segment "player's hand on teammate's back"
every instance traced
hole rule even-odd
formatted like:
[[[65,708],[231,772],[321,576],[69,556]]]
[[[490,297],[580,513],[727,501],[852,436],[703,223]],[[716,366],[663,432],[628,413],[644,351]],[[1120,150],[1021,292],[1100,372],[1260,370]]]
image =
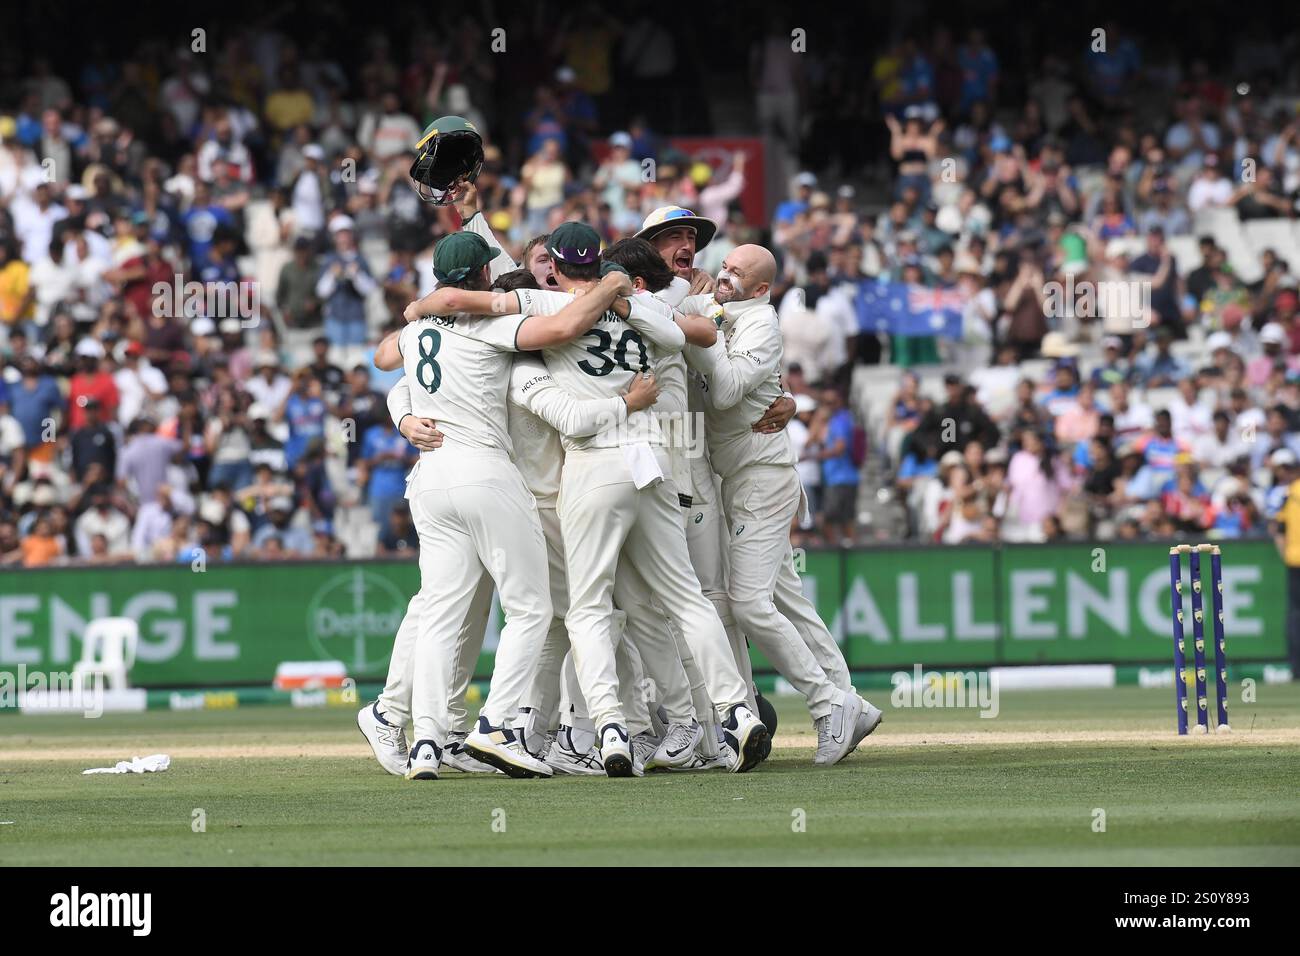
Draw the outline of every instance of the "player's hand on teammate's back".
[[[402,421],[400,429],[403,436],[421,451],[433,451],[442,446],[444,435],[436,428],[436,422],[431,419],[423,418],[408,414]]]
[[[783,395],[775,399],[761,418],[751,426],[752,430],[757,433],[773,433],[784,429],[795,413],[796,407],[794,401]]]
[[[649,407],[655,403],[660,392],[660,388],[652,372],[647,371],[636,375],[624,396],[629,412],[639,411]]]
[[[404,310],[403,316],[406,322],[410,323],[419,320],[422,316],[419,307],[419,301],[417,300],[408,304]]]

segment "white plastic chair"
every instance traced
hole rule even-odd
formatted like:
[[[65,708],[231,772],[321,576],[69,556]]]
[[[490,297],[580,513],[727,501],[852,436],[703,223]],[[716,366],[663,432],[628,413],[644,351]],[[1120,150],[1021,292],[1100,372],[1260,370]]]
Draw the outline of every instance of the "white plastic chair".
[[[83,686],[87,675],[102,675],[106,678],[109,689],[123,689],[127,687],[127,672],[134,666],[139,636],[138,624],[135,620],[123,617],[111,617],[94,620],[87,626],[83,638],[83,651],[81,660],[74,666],[73,675],[79,686]]]

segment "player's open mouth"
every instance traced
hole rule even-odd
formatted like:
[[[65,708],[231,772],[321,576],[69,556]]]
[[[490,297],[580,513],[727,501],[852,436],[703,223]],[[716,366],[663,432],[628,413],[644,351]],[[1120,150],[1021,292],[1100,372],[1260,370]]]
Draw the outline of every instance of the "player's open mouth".
[[[676,256],[674,260],[674,267],[680,271],[686,271],[692,268],[692,257],[688,254],[683,253]]]
[[[549,275],[546,279],[546,286],[553,288],[558,288],[558,283],[554,275]]]

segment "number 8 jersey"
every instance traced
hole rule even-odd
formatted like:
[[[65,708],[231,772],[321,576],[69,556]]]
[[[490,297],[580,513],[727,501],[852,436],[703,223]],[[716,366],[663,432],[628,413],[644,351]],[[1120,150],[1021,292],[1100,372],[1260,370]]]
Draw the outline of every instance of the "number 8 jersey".
[[[444,447],[497,448],[513,453],[507,429],[507,400],[517,332],[525,317],[521,315],[488,318],[459,315],[426,318],[408,324],[399,335],[398,345],[411,395],[412,415],[436,420],[444,436]]]
[[[681,351],[685,341],[682,331],[666,313],[666,308],[641,301],[644,296],[636,295],[629,299],[629,316],[625,321],[612,311],[606,311],[590,330],[568,343],[543,350],[547,369],[556,383],[579,400],[598,399],[619,396],[627,390],[636,374],[654,370],[663,358]],[[653,416],[645,410],[630,414],[624,424],[612,418],[609,426],[593,436],[577,438],[563,437],[566,451],[613,447],[631,441],[645,441],[659,445],[667,441]],[[558,314],[572,299],[571,293],[518,289],[520,310],[534,315]]]

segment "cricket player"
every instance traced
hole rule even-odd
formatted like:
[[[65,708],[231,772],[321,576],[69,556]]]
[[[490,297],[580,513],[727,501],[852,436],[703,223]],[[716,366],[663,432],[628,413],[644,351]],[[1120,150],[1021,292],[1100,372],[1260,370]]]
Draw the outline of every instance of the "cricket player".
[[[593,716],[601,725],[602,754],[607,773],[614,775],[638,774],[649,753],[643,752],[634,756],[630,751],[626,707],[620,710],[618,697],[621,685],[617,676],[616,658],[611,654],[615,641],[608,623],[612,618],[612,603],[604,612],[602,622],[606,628],[597,642],[586,638],[604,658],[600,665],[608,667],[607,674],[602,676],[605,683],[596,685],[611,696],[604,704],[604,714],[591,700],[587,686],[593,682],[584,662],[590,660],[590,654],[585,654],[578,631],[582,624],[575,624],[575,607],[571,600],[579,592],[574,580],[575,554],[582,554],[569,539],[567,528],[576,518],[572,511],[565,512],[569,485],[572,479],[575,454],[582,458],[598,459],[604,467],[592,464],[595,485],[604,486],[627,480],[627,489],[635,501],[637,489],[628,470],[630,466],[624,457],[623,428],[616,425],[608,430],[603,442],[565,438],[567,449],[562,487],[560,514],[565,528],[564,536],[565,552],[571,584],[569,588],[571,599],[568,622],[575,655],[575,663],[584,696]],[[607,316],[600,328],[588,334],[598,345],[585,347],[575,346],[576,355],[568,356],[568,363],[574,365],[573,379],[578,387],[565,389],[580,394],[583,386],[596,396],[608,389],[592,389],[588,382],[608,377],[609,381],[617,381],[634,373],[633,365],[628,364],[629,355],[639,367],[648,367],[654,356],[647,348],[647,343],[638,330],[645,332],[651,349],[666,349],[666,354],[674,354],[686,337],[669,316],[672,312],[661,305],[651,311],[638,297],[630,300],[626,325],[615,312]],[[599,239],[592,229],[580,224],[567,224],[550,236],[551,261],[562,260],[564,256],[589,259],[590,274],[596,274]],[[727,707],[728,730],[740,730],[740,736],[732,735],[742,747],[750,746],[750,766],[755,753],[761,752],[766,740],[757,734],[761,725],[749,710],[735,711],[732,705]],[[592,590],[608,602],[617,576],[629,576],[630,571],[614,574],[621,548],[617,539],[611,551],[608,566],[598,570],[603,581]],[[491,300],[472,293],[456,296],[452,293],[452,298],[443,297],[442,308],[457,306],[475,311],[500,311]],[[664,479],[659,465],[667,462],[660,450],[661,463],[649,449],[649,441],[641,442],[642,464],[648,462],[653,474],[648,484],[659,483]],[[696,580],[691,598],[674,598],[685,610],[678,613],[698,617],[707,605],[702,603]],[[544,292],[530,297],[520,290],[520,303],[532,298],[539,308],[567,302],[567,297],[549,297]],[[642,420],[635,430],[645,432],[646,438],[659,444],[661,437],[654,430],[652,421]],[[680,722],[696,737],[700,733],[687,703]],[[669,579],[691,579],[685,562],[680,562]],[[575,291],[590,285],[590,281],[568,277],[568,290]],[[664,640],[659,648],[667,648],[667,658],[673,667],[680,667],[680,661],[672,657],[673,645]],[[627,566],[633,571],[642,571],[629,548]],[[672,619],[672,610],[667,601],[659,600],[655,604]],[[716,614],[705,614],[706,626],[719,627]],[[568,229],[569,240],[574,244],[570,247],[555,245],[564,239],[563,229]],[[556,357],[548,354],[547,367],[555,374]],[[624,515],[625,522],[633,525],[637,509],[629,509],[632,514]],[[621,536],[640,542],[641,535],[632,535],[626,527]],[[650,559],[662,560],[658,554],[661,549],[650,546]],[[661,666],[646,662],[647,671],[662,673]],[[683,762],[690,757],[689,748],[678,748]],[[732,769],[749,769],[744,760],[737,760]],[[565,285],[564,266],[559,264],[555,271],[563,275],[559,282]],[[684,544],[679,517],[675,535]],[[420,310],[430,307],[433,303],[421,302]],[[622,365],[624,372],[615,373],[615,365]],[[606,542],[609,536],[593,535]],[[615,758],[614,765],[610,765],[611,752]],[[719,668],[719,674],[725,680],[724,670]],[[690,700],[685,692],[681,700]],[[652,587],[648,589],[653,594],[656,588]],[[732,676],[737,676],[731,665]],[[627,424],[632,425],[632,415]],[[659,584],[658,591],[665,589]],[[612,356],[608,355],[612,345]],[[583,454],[590,449],[590,455]]]
[[[794,566],[788,531],[804,500],[789,442],[784,432],[756,433],[750,425],[780,392],[781,338],[776,313],[769,303],[769,292],[777,270],[771,252],[757,245],[741,245],[729,253],[718,276],[713,295],[693,297],[682,304],[685,312],[715,312],[724,336],[707,349],[687,348],[686,360],[700,376],[705,394],[706,430],[712,465],[721,478],[722,501],[730,534],[728,596],[738,625],[806,699],[818,734],[817,766],[836,764],[878,725],[883,714],[853,690],[840,650],[804,595]],[[778,592],[783,605],[799,608],[801,621],[817,621],[810,643],[776,604]]]
[[[417,592],[409,603],[394,642],[386,684],[378,699],[360,710],[357,722],[383,769],[396,775],[405,775],[410,763],[405,729],[411,722],[411,687],[415,642],[423,603],[422,592]],[[459,117],[444,117],[432,123],[422,144],[421,156],[442,155],[435,172],[427,161],[421,175],[436,182],[437,205],[453,200],[462,219],[462,230],[479,234],[492,248],[500,248],[478,205],[477,191],[470,177],[482,164],[482,142],[473,126]],[[463,701],[477,661],[478,649],[472,635],[484,635],[491,608],[492,578],[485,572],[473,597],[460,642],[465,654],[456,667],[456,689],[451,696],[452,727],[443,755],[443,765],[464,772],[496,772],[463,750],[471,722]],[[414,416],[407,379],[404,375],[390,391],[387,402],[391,417],[399,432],[421,451],[432,451],[441,446],[442,436],[432,420]],[[493,283],[516,266],[508,254],[501,250],[488,267]],[[407,497],[419,465],[418,461],[407,478]]]
[[[688,375],[688,421],[691,429],[688,477],[680,483],[681,503],[685,511],[687,536],[692,564],[706,596],[713,602],[726,631],[737,665],[751,691],[750,704],[770,728],[775,727],[775,712],[754,687],[747,640],[735,622],[727,592],[727,554],[729,537],[704,434],[704,397],[699,376],[692,371]],[[713,289],[713,279],[692,266],[697,253],[710,243],[718,230],[714,221],[678,206],[666,206],[652,211],[635,237],[649,242],[677,277],[672,286],[659,294],[674,307],[682,307],[687,294]],[[781,432],[795,413],[793,397],[783,392],[751,427],[757,433]],[[698,686],[690,659],[684,660],[694,686]],[[709,764],[707,752],[698,762],[702,766]]]
[[[411,384],[414,414],[437,421],[445,442],[436,453],[424,453],[409,496],[421,541],[420,556],[424,604],[415,651],[412,693],[415,742],[410,751],[409,779],[436,779],[449,727],[449,703],[463,625],[484,571],[492,575],[506,618],[489,691],[476,728],[464,741],[467,752],[515,777],[551,776],[552,769],[526,752],[508,725],[552,621],[545,542],[535,503],[512,460],[507,427],[506,400],[513,352],[559,345],[591,329],[617,297],[632,291],[625,275],[613,275],[594,284],[588,295],[574,300],[561,313],[527,320],[521,315],[490,319],[462,316],[420,320],[384,340],[376,352],[375,365],[386,370],[402,366]],[[486,289],[489,283],[488,264],[500,253],[476,234],[463,232],[443,238],[435,249],[434,268],[439,284]]]
[[[626,428],[611,428],[587,440],[567,440],[559,508],[564,537],[570,589],[568,622],[579,684],[598,729],[600,747],[608,775],[627,776],[634,772],[626,720],[620,706],[611,622],[614,579],[620,554],[644,577],[659,604],[686,639],[705,679],[713,703],[724,713],[723,730],[737,756],[732,771],[752,770],[766,752],[769,733],[745,703],[747,692],[730,654],[723,628],[691,569],[675,489],[661,431],[650,417],[629,416]],[[599,397],[620,391],[637,371],[650,368],[660,356],[680,350],[686,338],[676,323],[647,308],[638,316],[635,298],[627,320],[609,312],[583,338],[545,349],[547,368],[563,388],[580,397]],[[547,243],[559,286],[565,291],[590,290],[599,277],[599,236],[587,225],[570,221],[552,232]]]

